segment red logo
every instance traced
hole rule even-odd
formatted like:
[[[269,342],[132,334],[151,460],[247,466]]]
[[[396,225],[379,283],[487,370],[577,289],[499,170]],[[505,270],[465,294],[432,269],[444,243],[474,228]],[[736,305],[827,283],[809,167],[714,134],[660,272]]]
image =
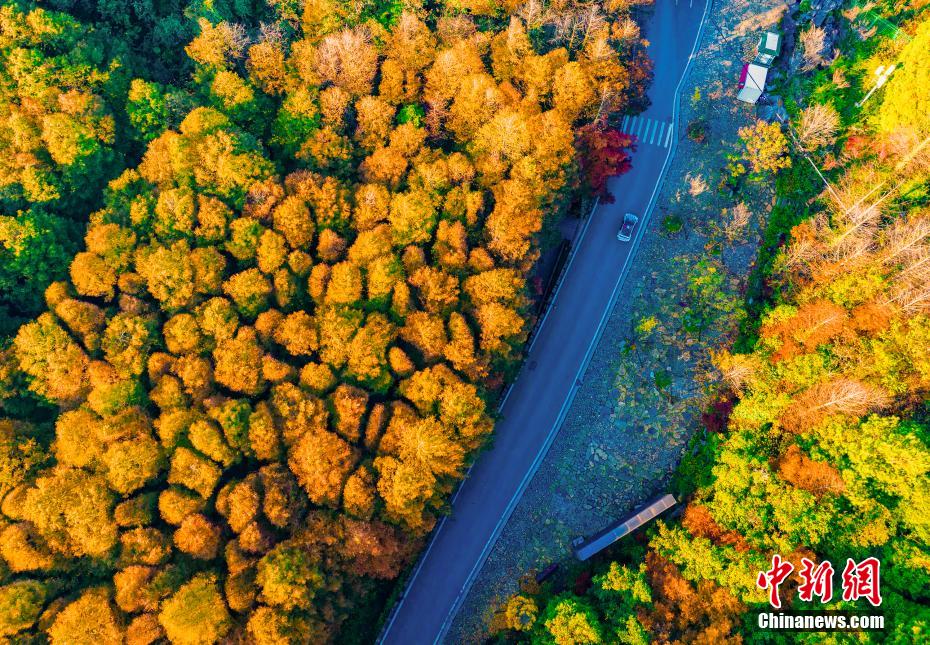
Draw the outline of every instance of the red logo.
[[[778,591],[779,586],[790,574],[794,569],[793,565],[789,562],[783,560],[779,554],[774,554],[772,558],[772,567],[768,571],[760,572],[757,579],[757,584],[760,588],[769,590],[769,601],[772,606],[777,609],[781,609],[781,603]]]
[[[880,606],[882,599],[880,593],[880,562],[874,557],[869,557],[857,564],[852,559],[848,559],[842,574],[843,601],[855,601],[861,598],[867,599],[872,606],[876,607]]]
[[[841,575],[842,587],[842,599],[847,602],[854,602],[863,598],[876,607],[880,606],[882,601],[880,593],[880,561],[874,557],[869,557],[858,563],[849,558]],[[823,604],[831,602],[833,595],[833,578],[835,570],[830,561],[825,560],[817,564],[807,558],[801,558],[801,569],[797,572],[801,582],[798,587],[798,597],[805,602],[813,602],[816,596]],[[776,609],[781,609],[782,605],[779,595],[779,587],[790,575],[794,570],[794,566],[777,554],[773,554],[771,568],[758,574],[757,586],[769,592],[769,604]]]
[[[802,558],[802,567],[799,573],[803,581],[799,587],[799,596],[802,601],[812,602],[814,596],[819,596],[821,603],[828,603],[833,597],[833,583],[832,579],[834,572],[832,564],[828,561],[824,561],[815,566],[813,562],[806,558]]]

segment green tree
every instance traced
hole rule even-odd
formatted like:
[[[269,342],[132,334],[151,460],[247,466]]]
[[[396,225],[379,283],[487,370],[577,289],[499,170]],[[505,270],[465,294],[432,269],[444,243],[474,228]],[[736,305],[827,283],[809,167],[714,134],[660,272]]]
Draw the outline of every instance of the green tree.
[[[539,621],[543,628],[538,631],[540,642],[558,645],[572,645],[593,644],[602,642],[603,638],[602,628],[595,612],[592,607],[583,601],[567,596],[555,596],[548,604]]]
[[[725,268],[721,263],[702,258],[697,263],[684,269],[688,298],[682,318],[683,327],[689,334],[694,334],[700,339],[710,324],[722,330],[731,328],[740,321],[743,315],[737,295],[730,291]]]
[[[38,315],[44,305],[43,292],[49,283],[66,277],[68,265],[77,248],[79,226],[74,221],[51,214],[44,207],[34,206],[26,210],[18,211],[15,216],[0,216],[0,336],[7,336],[26,318]]]
[[[19,580],[0,587],[0,634],[8,637],[33,627],[41,612],[47,596],[47,590],[43,584],[34,580]]]

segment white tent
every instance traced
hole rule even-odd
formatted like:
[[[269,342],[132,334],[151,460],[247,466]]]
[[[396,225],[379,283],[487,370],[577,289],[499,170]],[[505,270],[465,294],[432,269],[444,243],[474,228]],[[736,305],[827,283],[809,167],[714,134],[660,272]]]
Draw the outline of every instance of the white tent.
[[[739,100],[752,104],[756,103],[764,91],[768,71],[769,70],[765,67],[751,63],[744,66],[740,79],[740,90],[737,96]]]
[[[766,32],[762,34],[757,45],[757,54],[755,63],[765,66],[770,66],[781,50],[781,37],[778,33],[772,32]]]

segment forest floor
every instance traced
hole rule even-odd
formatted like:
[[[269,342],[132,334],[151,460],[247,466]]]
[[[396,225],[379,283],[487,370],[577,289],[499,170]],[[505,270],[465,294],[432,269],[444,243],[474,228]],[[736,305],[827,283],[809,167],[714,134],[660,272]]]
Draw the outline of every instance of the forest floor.
[[[746,183],[738,194],[717,185],[727,175],[728,155],[740,153],[738,129],[753,122],[757,109],[734,99],[741,62],[751,57],[759,31],[777,24],[786,4],[780,1],[717,0],[709,16],[695,61],[683,86],[678,147],[636,258],[560,432],[488,557],[446,639],[450,644],[482,641],[494,606],[516,591],[520,576],[570,557],[570,541],[577,535],[589,535],[657,493],[663,492],[708,403],[708,386],[713,380],[708,351],[725,343],[735,328],[759,242],[759,232],[775,198],[770,183]],[[683,323],[694,300],[686,279],[702,261],[716,267],[724,279],[716,301],[731,301],[734,307],[721,306],[701,331]],[[706,134],[703,143],[690,140],[685,133],[689,122],[704,121]]]

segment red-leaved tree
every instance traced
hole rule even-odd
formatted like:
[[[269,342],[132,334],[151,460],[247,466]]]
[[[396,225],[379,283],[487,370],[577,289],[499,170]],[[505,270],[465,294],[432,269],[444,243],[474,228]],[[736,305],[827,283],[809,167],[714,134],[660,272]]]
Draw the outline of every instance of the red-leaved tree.
[[[577,142],[583,176],[593,193],[599,195],[603,201],[610,203],[614,201],[613,196],[606,189],[608,178],[628,172],[631,167],[631,152],[635,145],[634,137],[613,128],[605,128],[593,123],[579,129]]]

